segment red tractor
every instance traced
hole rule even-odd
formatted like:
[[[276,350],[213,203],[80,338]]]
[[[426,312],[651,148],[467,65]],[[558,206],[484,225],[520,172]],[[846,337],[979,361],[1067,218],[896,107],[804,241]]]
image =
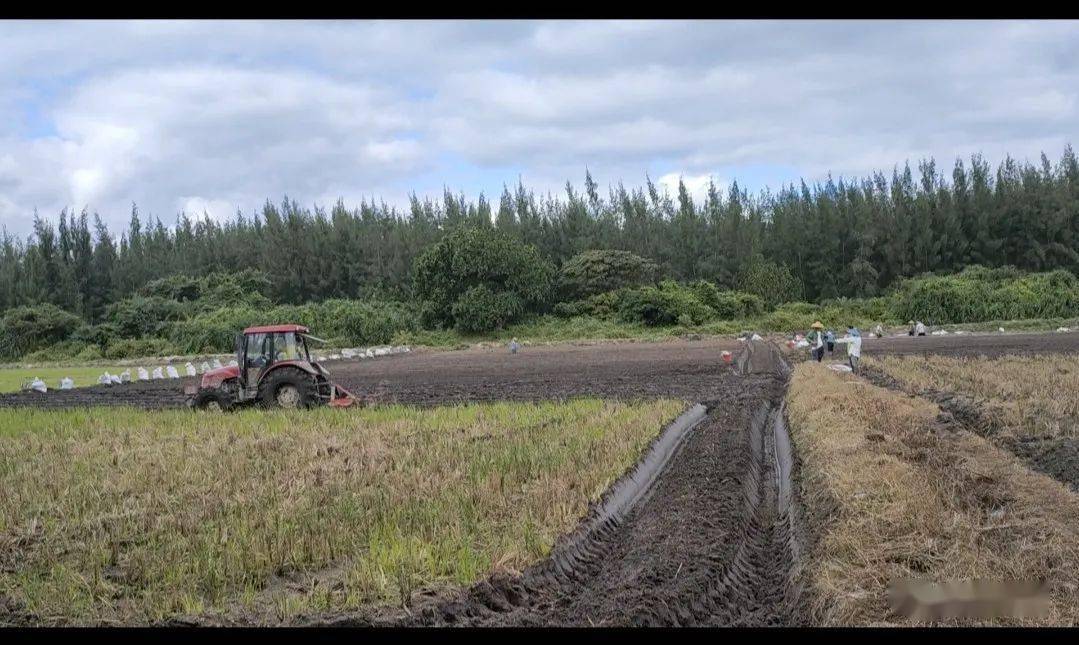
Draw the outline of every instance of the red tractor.
[[[348,407],[357,401],[351,393],[332,382],[329,373],[310,357],[307,341],[324,342],[310,335],[307,327],[289,324],[252,327],[246,329],[236,337],[237,364],[208,371],[202,376],[200,386],[187,386],[184,392],[190,396],[189,404],[197,409],[228,410],[240,405],[259,404],[266,407],[307,408],[325,404],[336,407]]]

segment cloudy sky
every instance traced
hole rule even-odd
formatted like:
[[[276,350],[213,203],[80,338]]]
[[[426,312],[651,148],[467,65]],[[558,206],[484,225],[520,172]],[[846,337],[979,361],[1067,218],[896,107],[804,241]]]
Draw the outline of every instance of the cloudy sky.
[[[752,190],[805,178],[858,175],[932,155],[947,168],[956,157],[981,152],[994,163],[1006,154],[1034,160],[1044,150],[1054,162],[1079,131],[1079,22],[638,21],[614,22],[489,21],[317,22],[258,21],[40,22],[0,21],[0,224],[13,233],[26,234],[34,209],[53,219],[62,207],[96,210],[111,224],[126,224],[132,202],[171,225],[179,212],[225,218],[287,195],[307,205],[375,198],[404,205],[410,192],[439,197],[444,186],[473,198],[482,191],[496,202],[505,182],[559,192],[567,179],[580,187],[587,167],[601,184],[642,185],[646,174],[673,187],[681,175],[698,192],[711,176],[722,186],[735,179]]]

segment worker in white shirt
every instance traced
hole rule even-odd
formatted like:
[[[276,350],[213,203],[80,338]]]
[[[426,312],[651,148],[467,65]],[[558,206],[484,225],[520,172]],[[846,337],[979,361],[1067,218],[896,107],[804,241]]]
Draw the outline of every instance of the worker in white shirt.
[[[819,321],[815,321],[811,326],[811,330],[806,336],[806,340],[811,344],[811,355],[817,362],[821,362],[823,357],[825,344],[823,332],[823,324]]]
[[[860,358],[862,338],[859,330],[851,324],[847,330],[847,335],[835,341],[840,344],[847,344],[848,348],[848,361],[852,371],[856,373],[858,369],[858,365]]]

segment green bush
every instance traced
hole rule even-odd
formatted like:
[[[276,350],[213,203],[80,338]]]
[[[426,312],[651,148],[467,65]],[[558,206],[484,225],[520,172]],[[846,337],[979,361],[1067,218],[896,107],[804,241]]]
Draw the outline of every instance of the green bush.
[[[560,288],[564,297],[579,300],[628,287],[635,287],[653,283],[659,267],[652,261],[629,252],[617,250],[590,250],[579,254],[565,261],[560,272]]]
[[[76,329],[71,336],[71,340],[87,345],[92,345],[96,346],[100,349],[105,347],[109,342],[121,337],[118,326],[113,323],[102,323],[97,325],[83,325]]]
[[[738,291],[720,290],[712,283],[702,280],[688,284],[688,287],[701,302],[711,308],[718,319],[729,320],[760,315],[764,309],[764,302],[756,295]]]
[[[743,269],[738,278],[738,283],[740,290],[758,296],[764,303],[765,307],[772,308],[782,303],[798,301],[803,297],[803,283],[799,278],[793,275],[787,266],[768,261],[759,260],[749,264]]]
[[[701,324],[715,315],[712,309],[700,301],[692,290],[670,281],[665,281],[658,287],[644,287],[625,291],[620,299],[619,308],[619,318],[626,322],[639,322],[650,326],[671,325],[678,324],[680,319],[685,315],[692,324]]]
[[[522,312],[522,303],[516,294],[508,291],[494,292],[484,284],[469,289],[453,304],[452,313],[456,329],[463,333],[481,333],[501,329]]]
[[[1000,320],[1043,318],[1065,318],[1079,315],[1079,282],[1074,275],[1063,269],[1045,273],[1023,274],[1012,267],[993,269],[972,265],[959,274],[944,276],[925,276],[906,280],[900,284],[889,300],[889,311],[894,318],[902,320],[913,319],[932,324],[946,324]]]
[[[28,353],[53,345],[69,338],[75,330],[83,325],[83,321],[77,316],[51,304],[45,303],[36,305],[26,305],[7,310],[0,319],[0,359],[16,359]]]
[[[225,307],[200,314],[190,319],[173,323],[169,328],[166,336],[179,353],[208,353],[212,352],[225,353],[234,351],[235,335],[247,327],[267,323],[267,312],[241,305],[237,307]]]
[[[418,301],[422,303],[423,323],[428,326],[457,327],[455,309],[479,316],[463,323],[465,327],[472,327],[498,310],[499,318],[512,310],[515,317],[527,311],[540,311],[546,306],[551,292],[555,273],[553,266],[541,257],[535,247],[524,244],[503,233],[484,228],[457,229],[427,249],[416,259],[414,266],[414,292]],[[479,287],[486,289],[475,292],[458,307],[462,296]],[[496,308],[480,312],[480,301]],[[498,294],[499,305],[491,294]]]
[[[589,316],[604,319],[609,319],[617,316],[624,289],[595,295],[585,299],[572,302],[565,302],[556,304],[553,309],[554,314],[563,318],[571,318],[583,316]]]
[[[176,301],[158,297],[132,296],[109,305],[106,309],[106,319],[113,324],[116,332],[122,338],[136,338],[155,335],[164,330],[169,323],[185,318],[184,305]]]
[[[92,344],[86,344],[74,356],[75,359],[79,361],[91,361],[103,359],[103,354],[101,349],[99,346]]]
[[[23,355],[22,360],[33,363],[78,360],[93,360],[101,358],[101,351],[94,345],[90,345],[69,339],[42,349]]]
[[[103,354],[106,359],[122,359],[151,356],[162,356],[178,354],[173,345],[167,340],[159,338],[124,338],[112,341],[106,347]]]
[[[363,346],[389,344],[398,332],[414,331],[418,327],[416,313],[402,303],[390,302],[365,302],[350,300],[330,300],[321,304],[325,315],[326,333],[341,337],[351,344]]]
[[[899,321],[892,316],[889,310],[889,300],[883,296],[873,298],[839,298],[820,301],[820,306],[824,308],[835,308],[846,312],[853,317],[881,322],[890,322],[897,323],[906,321]]]
[[[138,294],[145,297],[153,297],[182,302],[187,301],[193,301],[198,299],[202,296],[203,279],[183,274],[175,274],[170,276],[151,281],[138,290]]]

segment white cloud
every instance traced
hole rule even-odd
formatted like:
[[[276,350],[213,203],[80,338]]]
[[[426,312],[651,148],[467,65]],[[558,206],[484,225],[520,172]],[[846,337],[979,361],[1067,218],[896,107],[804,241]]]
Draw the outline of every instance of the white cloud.
[[[411,190],[440,197],[443,186],[494,195],[520,176],[539,192],[560,192],[567,178],[579,185],[586,166],[599,182],[642,183],[647,171],[674,192],[680,175],[696,198],[711,174],[731,181],[775,167],[816,179],[827,175],[858,175],[932,155],[943,169],[970,153],[1035,159],[1043,149],[1054,160],[1079,126],[1079,24],[1066,21],[852,21],[401,21],[11,21],[0,24],[0,225],[25,233],[35,206],[47,217],[65,207],[98,209],[109,223],[124,224],[132,202],[168,222],[181,209],[225,218],[287,195],[303,203],[378,197],[403,206]]]
[[[700,175],[691,175],[676,173],[669,173],[660,177],[657,182],[673,199],[677,199],[679,180],[684,184],[688,193],[697,205],[703,203],[708,193],[710,184],[714,184],[721,195],[726,193],[727,184],[711,175],[704,174]]]

